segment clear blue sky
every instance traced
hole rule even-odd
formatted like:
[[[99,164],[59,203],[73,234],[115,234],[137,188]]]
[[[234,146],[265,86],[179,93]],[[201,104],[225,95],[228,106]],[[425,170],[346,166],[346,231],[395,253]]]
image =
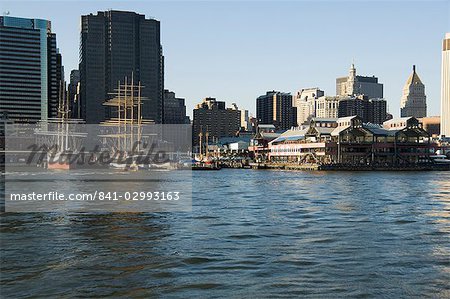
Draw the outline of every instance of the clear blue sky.
[[[450,1],[293,1],[289,2],[271,1],[200,1],[167,2],[151,1],[15,1],[0,1],[1,11],[10,11],[11,16],[48,19],[52,21],[52,29],[57,35],[58,46],[62,53],[67,74],[78,65],[80,15],[111,9],[135,11],[161,21],[162,42],[165,58],[165,88],[175,91],[177,96],[186,98],[189,115],[195,104],[208,95],[226,101],[228,106],[233,102],[255,114],[255,98],[271,89],[289,92],[308,87],[321,87],[327,95],[335,95],[335,77],[346,75],[353,58],[359,75],[376,75],[384,86],[384,92],[391,113],[398,117],[400,100],[403,86],[412,69],[412,65],[416,64],[418,73],[426,87],[429,115],[439,115],[441,44],[445,32],[450,32]]]

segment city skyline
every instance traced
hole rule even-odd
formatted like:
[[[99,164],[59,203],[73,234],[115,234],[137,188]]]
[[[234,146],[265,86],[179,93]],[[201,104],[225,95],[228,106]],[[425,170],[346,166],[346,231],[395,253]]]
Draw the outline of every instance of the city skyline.
[[[334,79],[346,73],[353,59],[359,74],[366,76],[376,75],[384,85],[390,113],[398,117],[403,85],[410,72],[411,64],[416,65],[427,90],[428,115],[440,115],[440,82],[441,42],[445,32],[449,30],[449,3],[441,1],[426,2],[366,2],[361,4],[353,2],[287,3],[261,2],[256,5],[252,2],[210,3],[199,2],[169,3],[153,2],[147,3],[137,2],[83,3],[32,2],[25,6],[21,3],[3,2],[2,11],[9,11],[11,16],[47,19],[52,22],[52,28],[58,37],[58,46],[62,54],[67,79],[70,70],[77,67],[81,15],[109,9],[134,11],[161,20],[161,38],[165,59],[165,88],[172,90],[185,99],[188,115],[192,116],[192,110],[201,98],[211,96],[228,103],[235,102],[255,116],[256,97],[272,89],[293,93],[301,88],[318,87],[325,91],[325,95],[335,95]],[[383,12],[383,22],[365,24],[364,11],[370,11],[372,16]],[[421,26],[411,30],[412,22],[433,17],[433,24],[420,22]],[[308,25],[317,17],[320,22],[314,22],[314,26]],[[71,13],[61,15],[62,9]],[[263,22],[275,18],[277,22]],[[220,35],[218,40],[210,39]],[[372,18],[373,23],[380,19]],[[351,16],[351,22],[345,16]]]

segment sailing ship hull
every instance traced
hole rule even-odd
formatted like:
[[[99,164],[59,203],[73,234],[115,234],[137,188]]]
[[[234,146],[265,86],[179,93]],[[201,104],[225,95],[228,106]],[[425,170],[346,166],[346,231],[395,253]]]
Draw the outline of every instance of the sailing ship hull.
[[[72,153],[57,153],[55,154],[48,154],[47,157],[47,163],[46,168],[52,170],[70,170],[75,168],[78,161],[71,159],[71,154],[74,154]]]
[[[55,163],[48,163],[47,165],[47,169],[54,170],[69,170],[74,168],[74,165],[70,163],[66,162],[60,162],[62,163],[57,162]]]

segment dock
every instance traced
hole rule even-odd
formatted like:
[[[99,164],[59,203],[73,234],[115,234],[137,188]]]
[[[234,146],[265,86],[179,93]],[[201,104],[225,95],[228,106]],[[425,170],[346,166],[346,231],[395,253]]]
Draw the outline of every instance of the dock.
[[[432,164],[432,163],[408,165],[379,165],[375,166],[369,165],[357,165],[335,164],[328,164],[330,165],[323,164],[311,163],[305,164],[283,163],[254,163],[250,163],[250,168],[255,170],[262,169],[270,169],[291,170],[314,171],[450,171],[450,164]]]

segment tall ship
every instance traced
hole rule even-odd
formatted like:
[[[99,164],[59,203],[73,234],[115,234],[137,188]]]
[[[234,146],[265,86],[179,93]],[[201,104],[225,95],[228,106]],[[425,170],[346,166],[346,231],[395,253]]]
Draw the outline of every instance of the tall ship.
[[[81,128],[84,124],[84,120],[70,118],[70,106],[65,83],[61,82],[60,87],[58,107],[56,118],[49,118],[48,120],[39,122],[35,132],[38,144],[45,146],[42,150],[46,150],[46,158],[42,161],[40,166],[44,166],[48,169],[67,170],[74,168],[85,163],[87,161],[79,161],[86,157],[78,155],[84,139],[87,137],[87,133],[82,132]]]
[[[141,91],[142,87],[140,81],[135,85],[133,75],[129,83],[127,76],[122,84],[119,80],[117,88],[112,94],[112,98],[105,101],[104,105],[110,108],[110,113],[115,116],[103,122],[102,121],[99,137],[104,148],[110,152],[110,156],[112,160],[109,166],[113,168],[128,170],[136,170],[140,168],[148,167],[148,163],[145,162],[143,158],[146,154],[142,145],[144,142],[149,140],[153,136],[157,137],[157,132],[152,134],[143,130],[146,125],[154,124],[154,121],[143,119],[142,114],[142,103],[147,99],[141,96]]]
[[[155,124],[153,120],[143,119],[142,110],[143,103],[147,98],[141,96],[141,91],[143,87],[139,81],[136,85],[132,76],[130,81],[126,76],[123,82],[118,81],[117,87],[103,104],[108,110],[110,117],[105,121],[97,125],[87,125],[83,120],[70,118],[71,112],[68,97],[65,91],[65,84],[61,86],[60,99],[58,104],[57,117],[39,123],[35,133],[38,142],[47,157],[39,165],[49,169],[68,170],[75,168],[90,168],[107,167],[124,170],[153,169],[171,169],[175,167],[174,157],[177,156],[173,146],[174,138],[166,138],[173,135],[171,130]],[[158,156],[162,153],[167,154],[168,158],[161,162]]]

